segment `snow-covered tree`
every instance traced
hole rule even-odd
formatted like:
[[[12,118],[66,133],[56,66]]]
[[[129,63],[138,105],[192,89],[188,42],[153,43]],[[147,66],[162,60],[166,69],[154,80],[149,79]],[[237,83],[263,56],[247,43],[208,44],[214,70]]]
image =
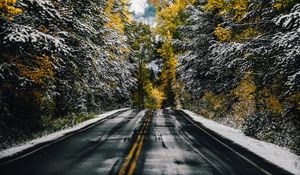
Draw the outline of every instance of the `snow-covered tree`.
[[[178,69],[178,75],[183,84],[182,96],[181,100],[184,107],[193,109],[208,117],[225,118],[234,126],[243,128],[246,134],[285,146],[297,151],[299,143],[299,137],[289,131],[299,132],[299,108],[299,73],[300,69],[299,54],[299,10],[300,5],[290,0],[287,5],[281,1],[263,1],[251,0],[244,4],[243,1],[220,1],[210,0],[206,2],[199,1],[198,6],[194,5],[188,7],[185,11],[189,17],[178,29],[180,36],[173,44],[181,53]],[[266,134],[271,131],[272,136],[265,138]],[[280,136],[284,135],[284,139]]]
[[[136,80],[133,75],[134,67],[128,58],[129,52],[127,36],[116,28],[110,26],[112,19],[112,13],[123,14],[125,2],[113,1],[113,12],[106,13],[107,1],[103,0],[79,1],[66,0],[62,1],[38,0],[18,0],[18,8],[23,10],[23,14],[15,15],[13,19],[1,18],[0,35],[0,92],[1,96],[0,105],[0,125],[1,129],[17,127],[21,130],[39,130],[41,126],[41,116],[63,117],[72,113],[97,112],[131,104],[131,90],[136,86]],[[5,3],[6,1],[1,1],[0,10],[7,10],[7,5],[14,6],[16,1],[8,1],[13,3]],[[125,27],[128,23],[127,16],[119,15],[121,25]]]

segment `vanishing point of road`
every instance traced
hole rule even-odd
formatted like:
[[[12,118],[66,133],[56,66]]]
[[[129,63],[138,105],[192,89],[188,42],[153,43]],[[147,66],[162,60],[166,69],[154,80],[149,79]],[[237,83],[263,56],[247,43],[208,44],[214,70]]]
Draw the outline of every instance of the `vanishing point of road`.
[[[158,175],[162,174],[169,175],[255,175],[282,174],[290,174],[278,167],[266,161],[258,156],[222,137],[199,124],[192,121],[184,112],[175,110],[166,109],[162,110],[128,110],[120,112],[108,117],[93,125],[83,129],[60,140],[40,147],[24,155],[5,162],[0,162],[0,175],[99,175],[103,174],[122,175],[129,175],[133,174],[146,175]]]

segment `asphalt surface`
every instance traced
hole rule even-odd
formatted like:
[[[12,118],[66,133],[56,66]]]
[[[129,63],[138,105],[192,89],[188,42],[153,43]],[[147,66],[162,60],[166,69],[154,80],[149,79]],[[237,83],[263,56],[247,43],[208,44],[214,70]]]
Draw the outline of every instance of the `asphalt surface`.
[[[95,126],[77,133],[19,159],[5,163],[0,166],[0,175],[83,175],[116,174],[121,175],[128,174],[157,175],[161,174],[172,175],[178,174],[185,175],[193,174],[198,175],[254,175],[277,174],[289,174],[289,173],[241,147],[223,138],[197,123],[192,122],[183,112],[171,110],[158,110],[154,111],[140,110],[129,110],[105,119]]]

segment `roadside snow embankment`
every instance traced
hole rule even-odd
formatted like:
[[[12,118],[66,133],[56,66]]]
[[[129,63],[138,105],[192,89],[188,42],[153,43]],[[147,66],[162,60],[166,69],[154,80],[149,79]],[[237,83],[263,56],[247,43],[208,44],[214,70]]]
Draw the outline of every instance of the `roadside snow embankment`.
[[[73,127],[69,128],[56,132],[53,133],[40,138],[35,139],[26,143],[22,145],[10,148],[6,150],[0,152],[0,159],[7,157],[9,157],[21,152],[22,152],[35,146],[40,144],[48,142],[57,140],[72,132],[74,132],[83,128],[87,126],[97,122],[103,119],[120,111],[122,111],[127,109],[129,108],[122,108],[124,109],[120,109],[111,111],[98,115],[94,118],[81,123],[76,125]]]
[[[191,117],[194,121],[199,122],[204,126],[213,131],[226,138],[231,140],[256,154],[265,159],[280,167],[297,175],[300,175],[300,157],[292,153],[287,149],[274,144],[268,143],[254,139],[243,134],[243,133],[240,129],[236,129],[226,126],[220,124],[214,121],[205,118],[188,110],[182,110]]]

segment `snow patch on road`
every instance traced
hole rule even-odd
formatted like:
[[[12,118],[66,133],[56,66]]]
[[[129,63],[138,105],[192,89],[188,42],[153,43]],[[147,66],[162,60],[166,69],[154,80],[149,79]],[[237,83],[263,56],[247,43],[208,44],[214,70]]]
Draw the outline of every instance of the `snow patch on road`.
[[[188,110],[182,110],[191,117],[194,121],[199,122],[211,130],[226,138],[231,140],[256,154],[265,159],[280,167],[297,175],[300,175],[300,157],[295,154],[291,153],[288,149],[269,143],[252,138],[245,135],[243,133],[240,129],[236,129],[226,126],[220,124],[214,121],[205,118]]]
[[[124,109],[120,109],[111,111],[98,115],[94,118],[81,123],[76,125],[73,127],[62,130],[45,136],[40,138],[35,139],[26,143],[22,145],[10,148],[6,150],[0,152],[0,159],[7,157],[9,157],[26,150],[35,146],[39,144],[45,143],[47,142],[56,140],[64,136],[69,133],[79,130],[89,125],[97,122],[107,117],[116,113],[117,112],[125,110],[130,108],[122,108]]]

